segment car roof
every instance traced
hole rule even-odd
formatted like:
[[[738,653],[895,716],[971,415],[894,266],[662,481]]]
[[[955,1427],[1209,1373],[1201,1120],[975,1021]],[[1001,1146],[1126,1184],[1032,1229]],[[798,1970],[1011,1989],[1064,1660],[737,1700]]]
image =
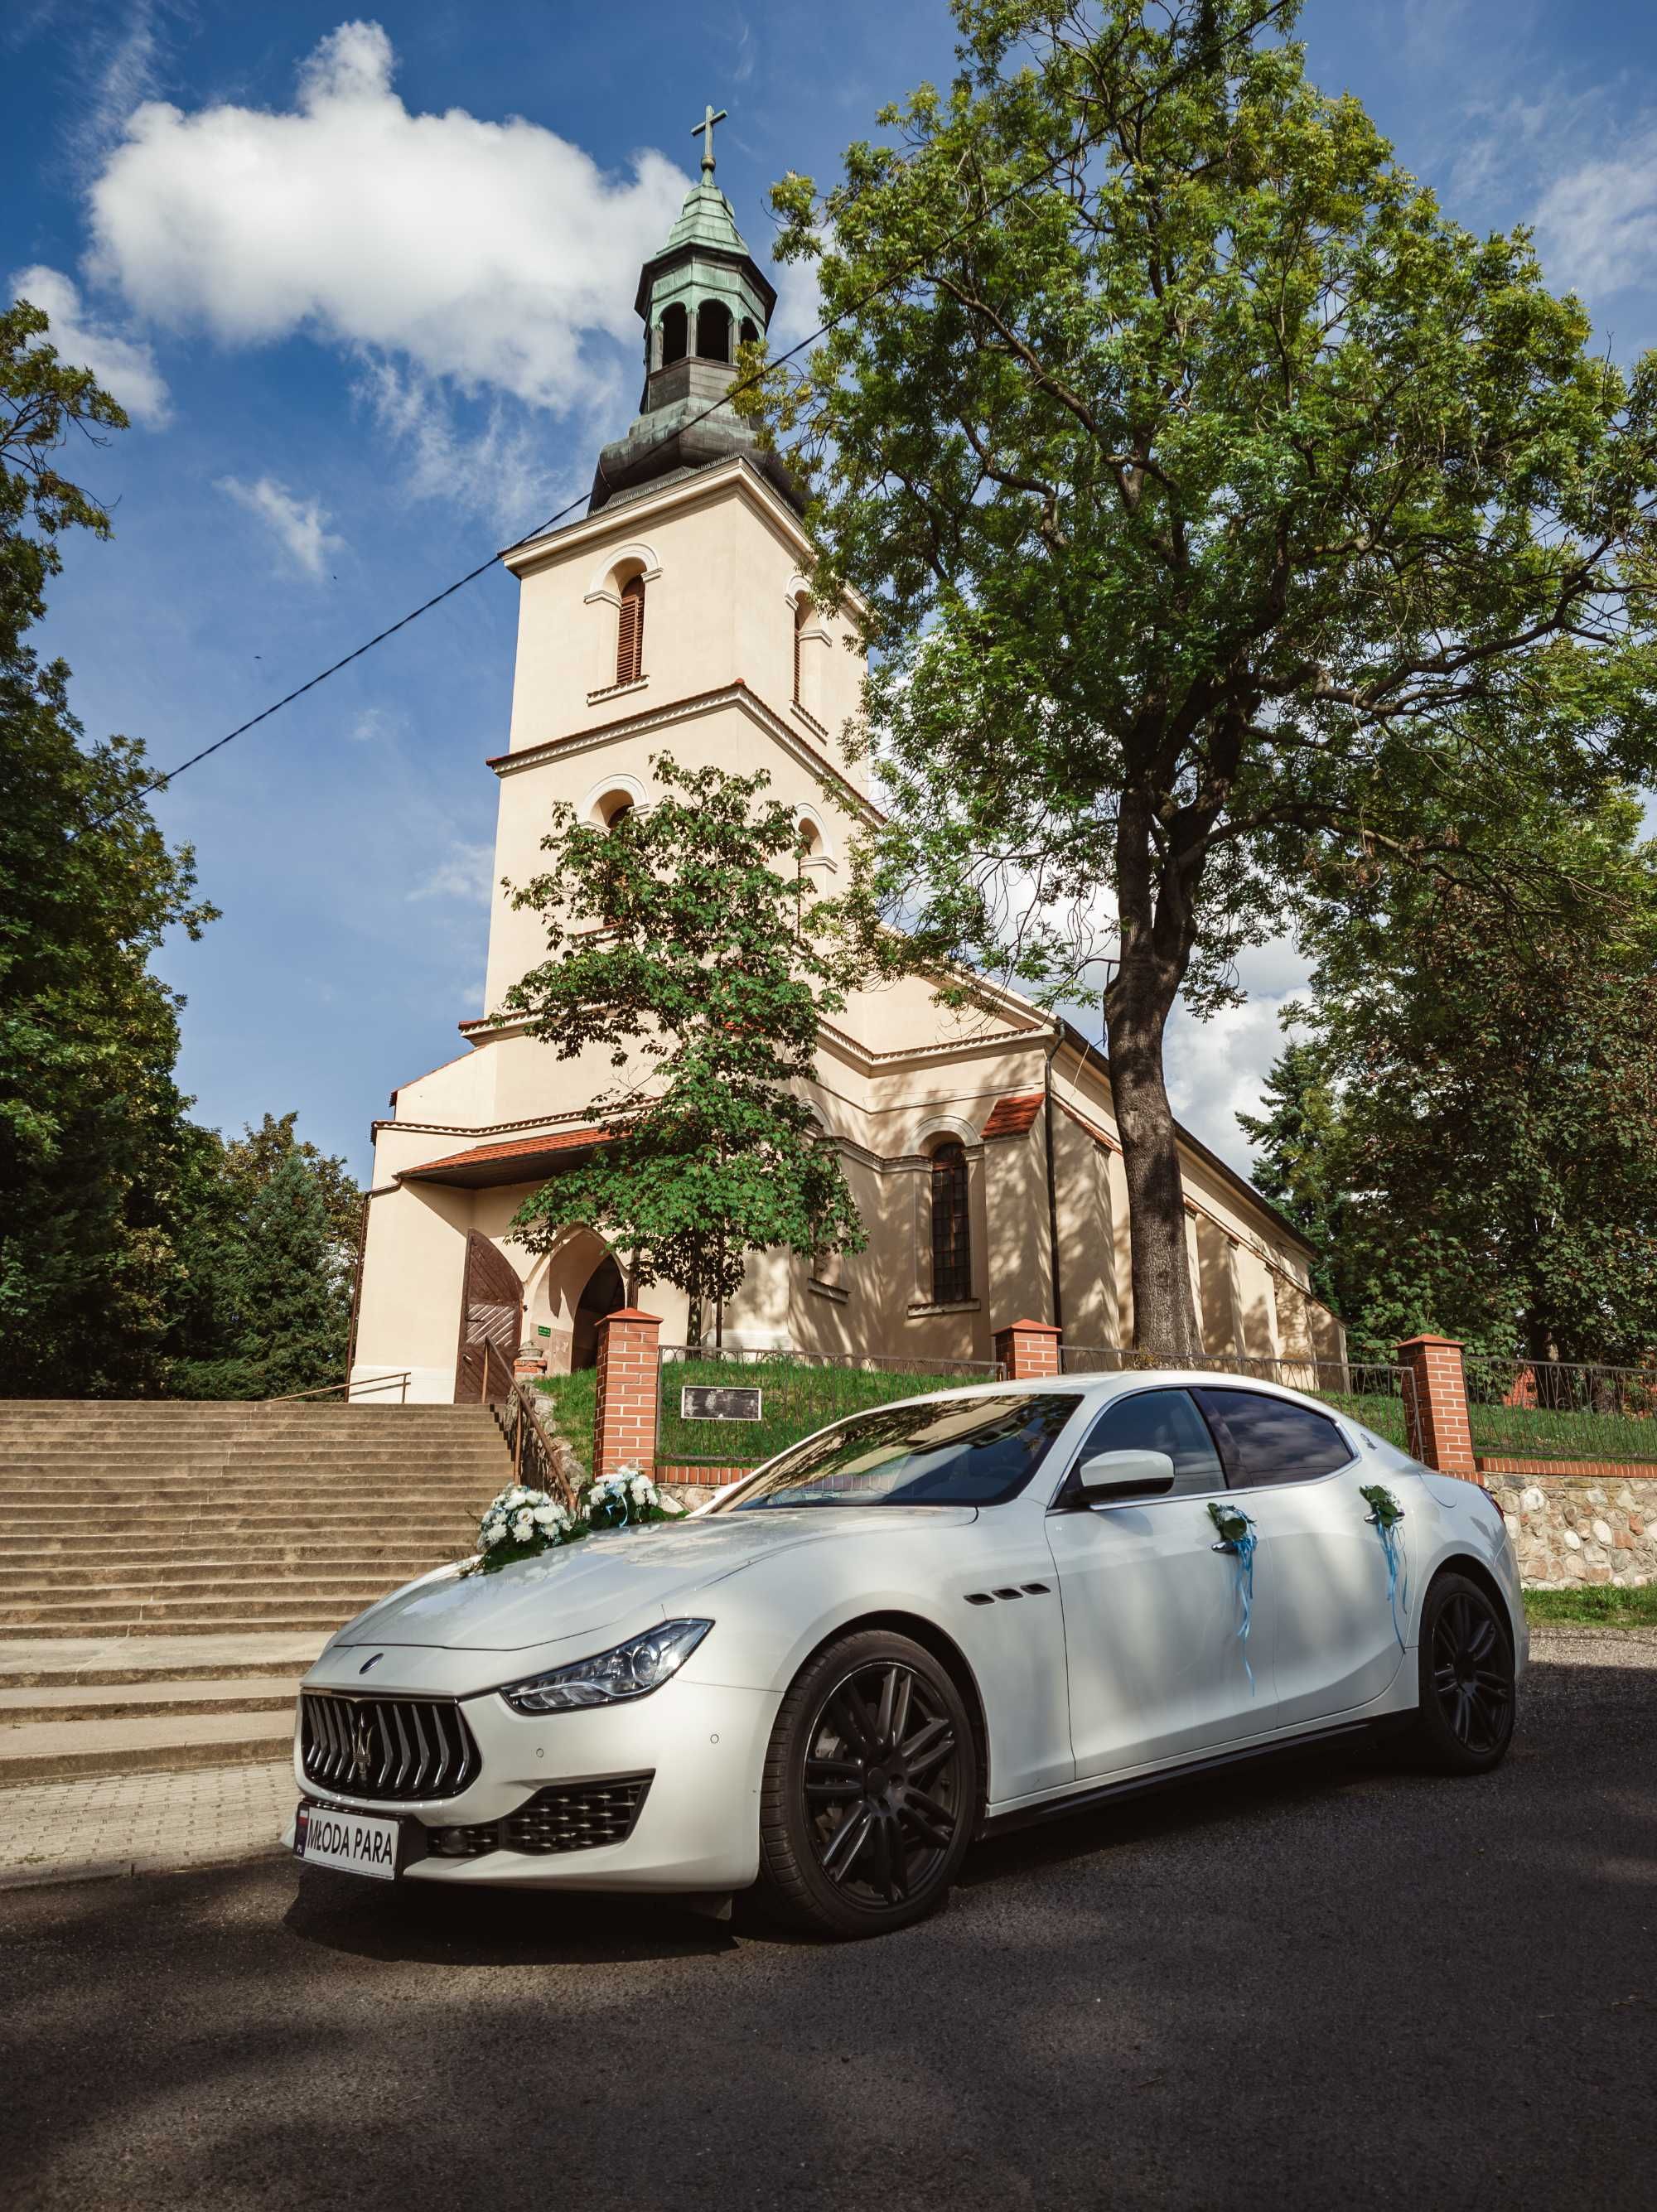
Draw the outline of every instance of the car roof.
[[[1269,1379],[1219,1368],[1167,1368],[1126,1369],[1031,1378],[1011,1378],[918,1393],[894,1403],[923,1403],[932,1400],[1005,1394],[1011,1389],[1027,1394],[1080,1394],[1102,1401],[1126,1392],[1152,1387],[1228,1387],[1256,1390],[1331,1413],[1333,1410],[1314,1394]]]

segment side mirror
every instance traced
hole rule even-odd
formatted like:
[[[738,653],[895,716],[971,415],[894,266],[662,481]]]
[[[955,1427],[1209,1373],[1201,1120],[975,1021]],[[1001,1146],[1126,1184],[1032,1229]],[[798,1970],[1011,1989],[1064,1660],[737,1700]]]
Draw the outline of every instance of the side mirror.
[[[1168,1453],[1149,1449],[1132,1449],[1098,1453],[1082,1462],[1077,1470],[1077,1479],[1087,1503],[1125,1502],[1136,1498],[1152,1498],[1170,1493],[1174,1483],[1174,1463]]]

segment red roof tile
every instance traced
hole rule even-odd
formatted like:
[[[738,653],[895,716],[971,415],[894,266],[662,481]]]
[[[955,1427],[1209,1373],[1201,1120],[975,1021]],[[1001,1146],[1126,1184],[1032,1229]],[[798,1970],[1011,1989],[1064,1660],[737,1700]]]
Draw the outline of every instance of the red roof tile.
[[[1007,1094],[998,1101],[983,1127],[982,1137],[986,1140],[1025,1135],[1032,1127],[1043,1103],[1043,1092],[1037,1091],[1026,1094]]]
[[[398,1180],[420,1179],[464,1181],[476,1184],[531,1179],[537,1164],[556,1153],[610,1140],[607,1131],[588,1127],[475,1146],[401,1171]]]

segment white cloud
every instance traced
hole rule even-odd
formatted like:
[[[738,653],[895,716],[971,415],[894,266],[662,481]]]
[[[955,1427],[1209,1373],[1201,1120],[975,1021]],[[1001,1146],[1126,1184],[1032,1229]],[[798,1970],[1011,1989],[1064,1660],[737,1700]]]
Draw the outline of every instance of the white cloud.
[[[219,479],[218,486],[247,511],[267,525],[287,555],[308,575],[320,580],[328,562],[344,550],[345,539],[330,532],[325,526],[331,518],[317,499],[298,499],[273,478],[265,477],[251,484],[232,476]]]
[[[1630,137],[1618,149],[1597,155],[1556,179],[1541,196],[1533,216],[1539,244],[1551,279],[1593,298],[1650,282],[1657,276],[1657,128],[1646,128]]]
[[[1278,940],[1243,954],[1238,963],[1241,979],[1251,995],[1242,1005],[1224,1008],[1206,1021],[1197,1020],[1181,1006],[1176,1008],[1165,1033],[1164,1064],[1171,1104],[1178,1119],[1229,1164],[1247,1176],[1253,1153],[1235,1117],[1239,1111],[1259,1114],[1266,1076],[1288,1041],[1279,1018],[1284,1002],[1304,994],[1309,969],[1290,941]]]
[[[416,374],[561,412],[608,390],[608,372],[586,357],[584,337],[600,331],[634,345],[640,335],[631,302],[638,264],[663,242],[688,184],[683,173],[653,150],[634,155],[631,179],[606,176],[581,149],[520,118],[496,125],[457,110],[413,115],[392,90],[393,49],[378,23],[351,21],[325,38],[300,70],[296,107],[277,113],[223,103],[188,115],[167,102],[140,105],[92,188],[93,267],[142,312],[174,327],[203,327],[230,345],[275,341],[300,331],[408,359]]]
[[[771,264],[768,271],[779,296],[768,335],[772,351],[781,351],[812,333],[822,322],[822,304],[816,263],[809,261]]]
[[[469,436],[456,428],[455,412],[440,380],[365,351],[356,390],[381,428],[404,447],[411,463],[405,489],[415,497],[441,497],[490,519],[503,532],[527,528],[561,501],[547,473],[543,445],[522,412],[504,401],[491,405],[483,431]]]
[[[95,65],[95,46],[88,56],[94,65],[81,73],[85,91],[79,117],[71,134],[70,151],[80,176],[88,182],[111,143],[120,136],[133,109],[152,88],[155,75],[158,48],[155,0],[134,0],[118,33],[107,49],[100,68]]]
[[[424,884],[407,894],[410,902],[436,897],[452,897],[488,905],[492,893],[494,851],[492,844],[455,842],[447,855]]]
[[[76,283],[60,271],[39,264],[17,271],[10,280],[10,296],[27,299],[47,315],[51,325],[46,337],[66,365],[87,368],[136,421],[150,428],[161,428],[169,419],[168,391],[149,345],[126,338],[98,321],[83,307]]]

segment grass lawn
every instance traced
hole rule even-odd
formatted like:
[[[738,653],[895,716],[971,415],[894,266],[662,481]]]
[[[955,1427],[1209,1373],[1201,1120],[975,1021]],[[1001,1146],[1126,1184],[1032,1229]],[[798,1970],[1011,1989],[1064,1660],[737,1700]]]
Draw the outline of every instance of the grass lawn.
[[[580,1460],[583,1468],[591,1470],[596,1404],[596,1368],[543,1377],[536,1385],[549,1404],[553,1425]]]
[[[1479,1454],[1549,1460],[1598,1459],[1657,1462],[1657,1419],[1635,1415],[1532,1409],[1472,1402],[1468,1410],[1473,1449]]]
[[[1575,1589],[1543,1591],[1527,1590],[1524,1595],[1527,1620],[1534,1626],[1571,1625],[1617,1627],[1657,1626],[1657,1584],[1628,1588],[1594,1584]]]
[[[991,1377],[915,1370],[877,1370],[812,1364],[780,1357],[772,1359],[686,1359],[665,1363],[658,1454],[663,1462],[754,1466],[837,1419],[867,1407]],[[586,1464],[590,1463],[596,1389],[596,1370],[541,1378],[537,1387],[550,1401],[555,1425]],[[756,1387],[762,1392],[762,1418],[757,1421],[685,1419],[679,1412],[683,1387],[700,1384]]]

